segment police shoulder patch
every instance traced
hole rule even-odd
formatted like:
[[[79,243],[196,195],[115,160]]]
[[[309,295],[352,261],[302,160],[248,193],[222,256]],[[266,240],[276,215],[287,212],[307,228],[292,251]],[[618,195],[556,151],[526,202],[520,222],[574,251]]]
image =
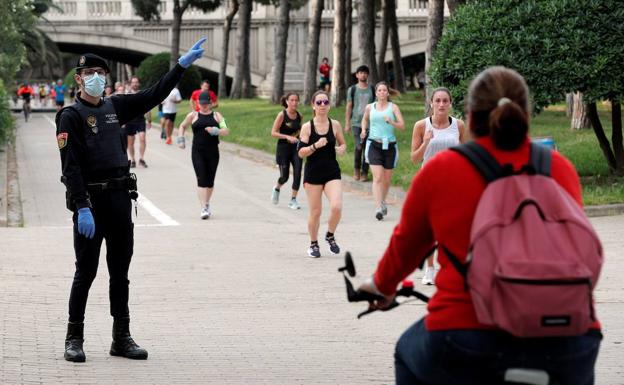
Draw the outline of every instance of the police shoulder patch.
[[[57,135],[57,141],[59,149],[61,149],[65,147],[67,143],[68,135],[68,133],[66,132],[62,132]]]

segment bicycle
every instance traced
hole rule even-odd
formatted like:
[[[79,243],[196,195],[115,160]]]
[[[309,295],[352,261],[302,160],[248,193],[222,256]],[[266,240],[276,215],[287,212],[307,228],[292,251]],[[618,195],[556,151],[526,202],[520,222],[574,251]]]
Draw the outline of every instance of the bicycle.
[[[386,308],[381,309],[374,306],[373,303],[384,298],[376,294],[355,290],[353,285],[349,277],[353,278],[357,275],[353,259],[350,252],[345,252],[345,266],[338,268],[338,272],[342,273],[344,278],[348,302],[369,302],[369,306],[367,310],[359,313],[356,317],[359,319],[378,310],[385,312],[393,309],[412,300],[397,301],[397,297],[402,297],[406,298],[413,297],[426,303],[429,301],[429,297],[413,289],[411,282],[404,282],[397,292],[395,297],[390,305]],[[550,376],[547,371],[538,369],[510,367],[505,370],[503,378],[503,384],[545,385],[558,385],[550,380]]]

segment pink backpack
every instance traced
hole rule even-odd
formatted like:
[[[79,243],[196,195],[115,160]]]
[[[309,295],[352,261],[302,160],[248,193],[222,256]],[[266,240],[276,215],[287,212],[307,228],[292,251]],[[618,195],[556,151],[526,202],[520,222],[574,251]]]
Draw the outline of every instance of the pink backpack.
[[[497,327],[519,337],[572,336],[584,334],[595,319],[592,292],[597,282],[603,261],[602,246],[583,210],[561,186],[550,177],[551,151],[543,146],[532,144],[530,162],[518,172],[513,172],[510,165],[501,166],[485,149],[476,143],[472,142],[454,148],[474,165],[486,180],[488,184],[480,199],[472,224],[470,246],[465,264],[444,247],[445,252],[456,269],[464,276],[473,301],[477,317],[480,323]]]

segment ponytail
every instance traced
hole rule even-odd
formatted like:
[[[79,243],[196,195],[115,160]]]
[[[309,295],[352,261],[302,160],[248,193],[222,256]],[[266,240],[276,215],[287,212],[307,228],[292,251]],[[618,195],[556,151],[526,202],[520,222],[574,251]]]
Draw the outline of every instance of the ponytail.
[[[505,97],[499,100],[497,107],[492,110],[489,115],[489,134],[497,147],[506,150],[513,150],[519,147],[524,140],[528,132],[528,117],[525,111],[516,103]]]

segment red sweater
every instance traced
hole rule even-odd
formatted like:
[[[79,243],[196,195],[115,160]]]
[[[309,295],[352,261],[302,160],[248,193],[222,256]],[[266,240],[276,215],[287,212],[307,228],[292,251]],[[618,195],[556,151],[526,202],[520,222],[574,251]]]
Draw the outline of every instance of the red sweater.
[[[389,244],[377,268],[374,278],[376,286],[382,293],[390,294],[395,292],[398,284],[421,264],[426,252],[430,250],[436,240],[463,260],[469,247],[471,225],[480,197],[486,186],[485,181],[471,163],[461,155],[453,151],[444,151],[435,156],[415,176],[405,199],[400,221],[394,230]],[[469,292],[465,290],[463,278],[452,265],[443,250],[438,249],[438,261],[441,267],[436,277],[436,292],[428,304],[428,313],[425,323],[428,330],[462,329],[486,329],[491,327],[480,324],[477,320]],[[551,176],[582,206],[581,188],[579,178],[573,165],[558,152],[552,152]],[[476,141],[483,146],[502,164],[511,163],[516,170],[528,162],[530,145],[528,137],[518,150],[504,151],[497,148],[488,136]],[[600,327],[597,321],[594,327]]]

